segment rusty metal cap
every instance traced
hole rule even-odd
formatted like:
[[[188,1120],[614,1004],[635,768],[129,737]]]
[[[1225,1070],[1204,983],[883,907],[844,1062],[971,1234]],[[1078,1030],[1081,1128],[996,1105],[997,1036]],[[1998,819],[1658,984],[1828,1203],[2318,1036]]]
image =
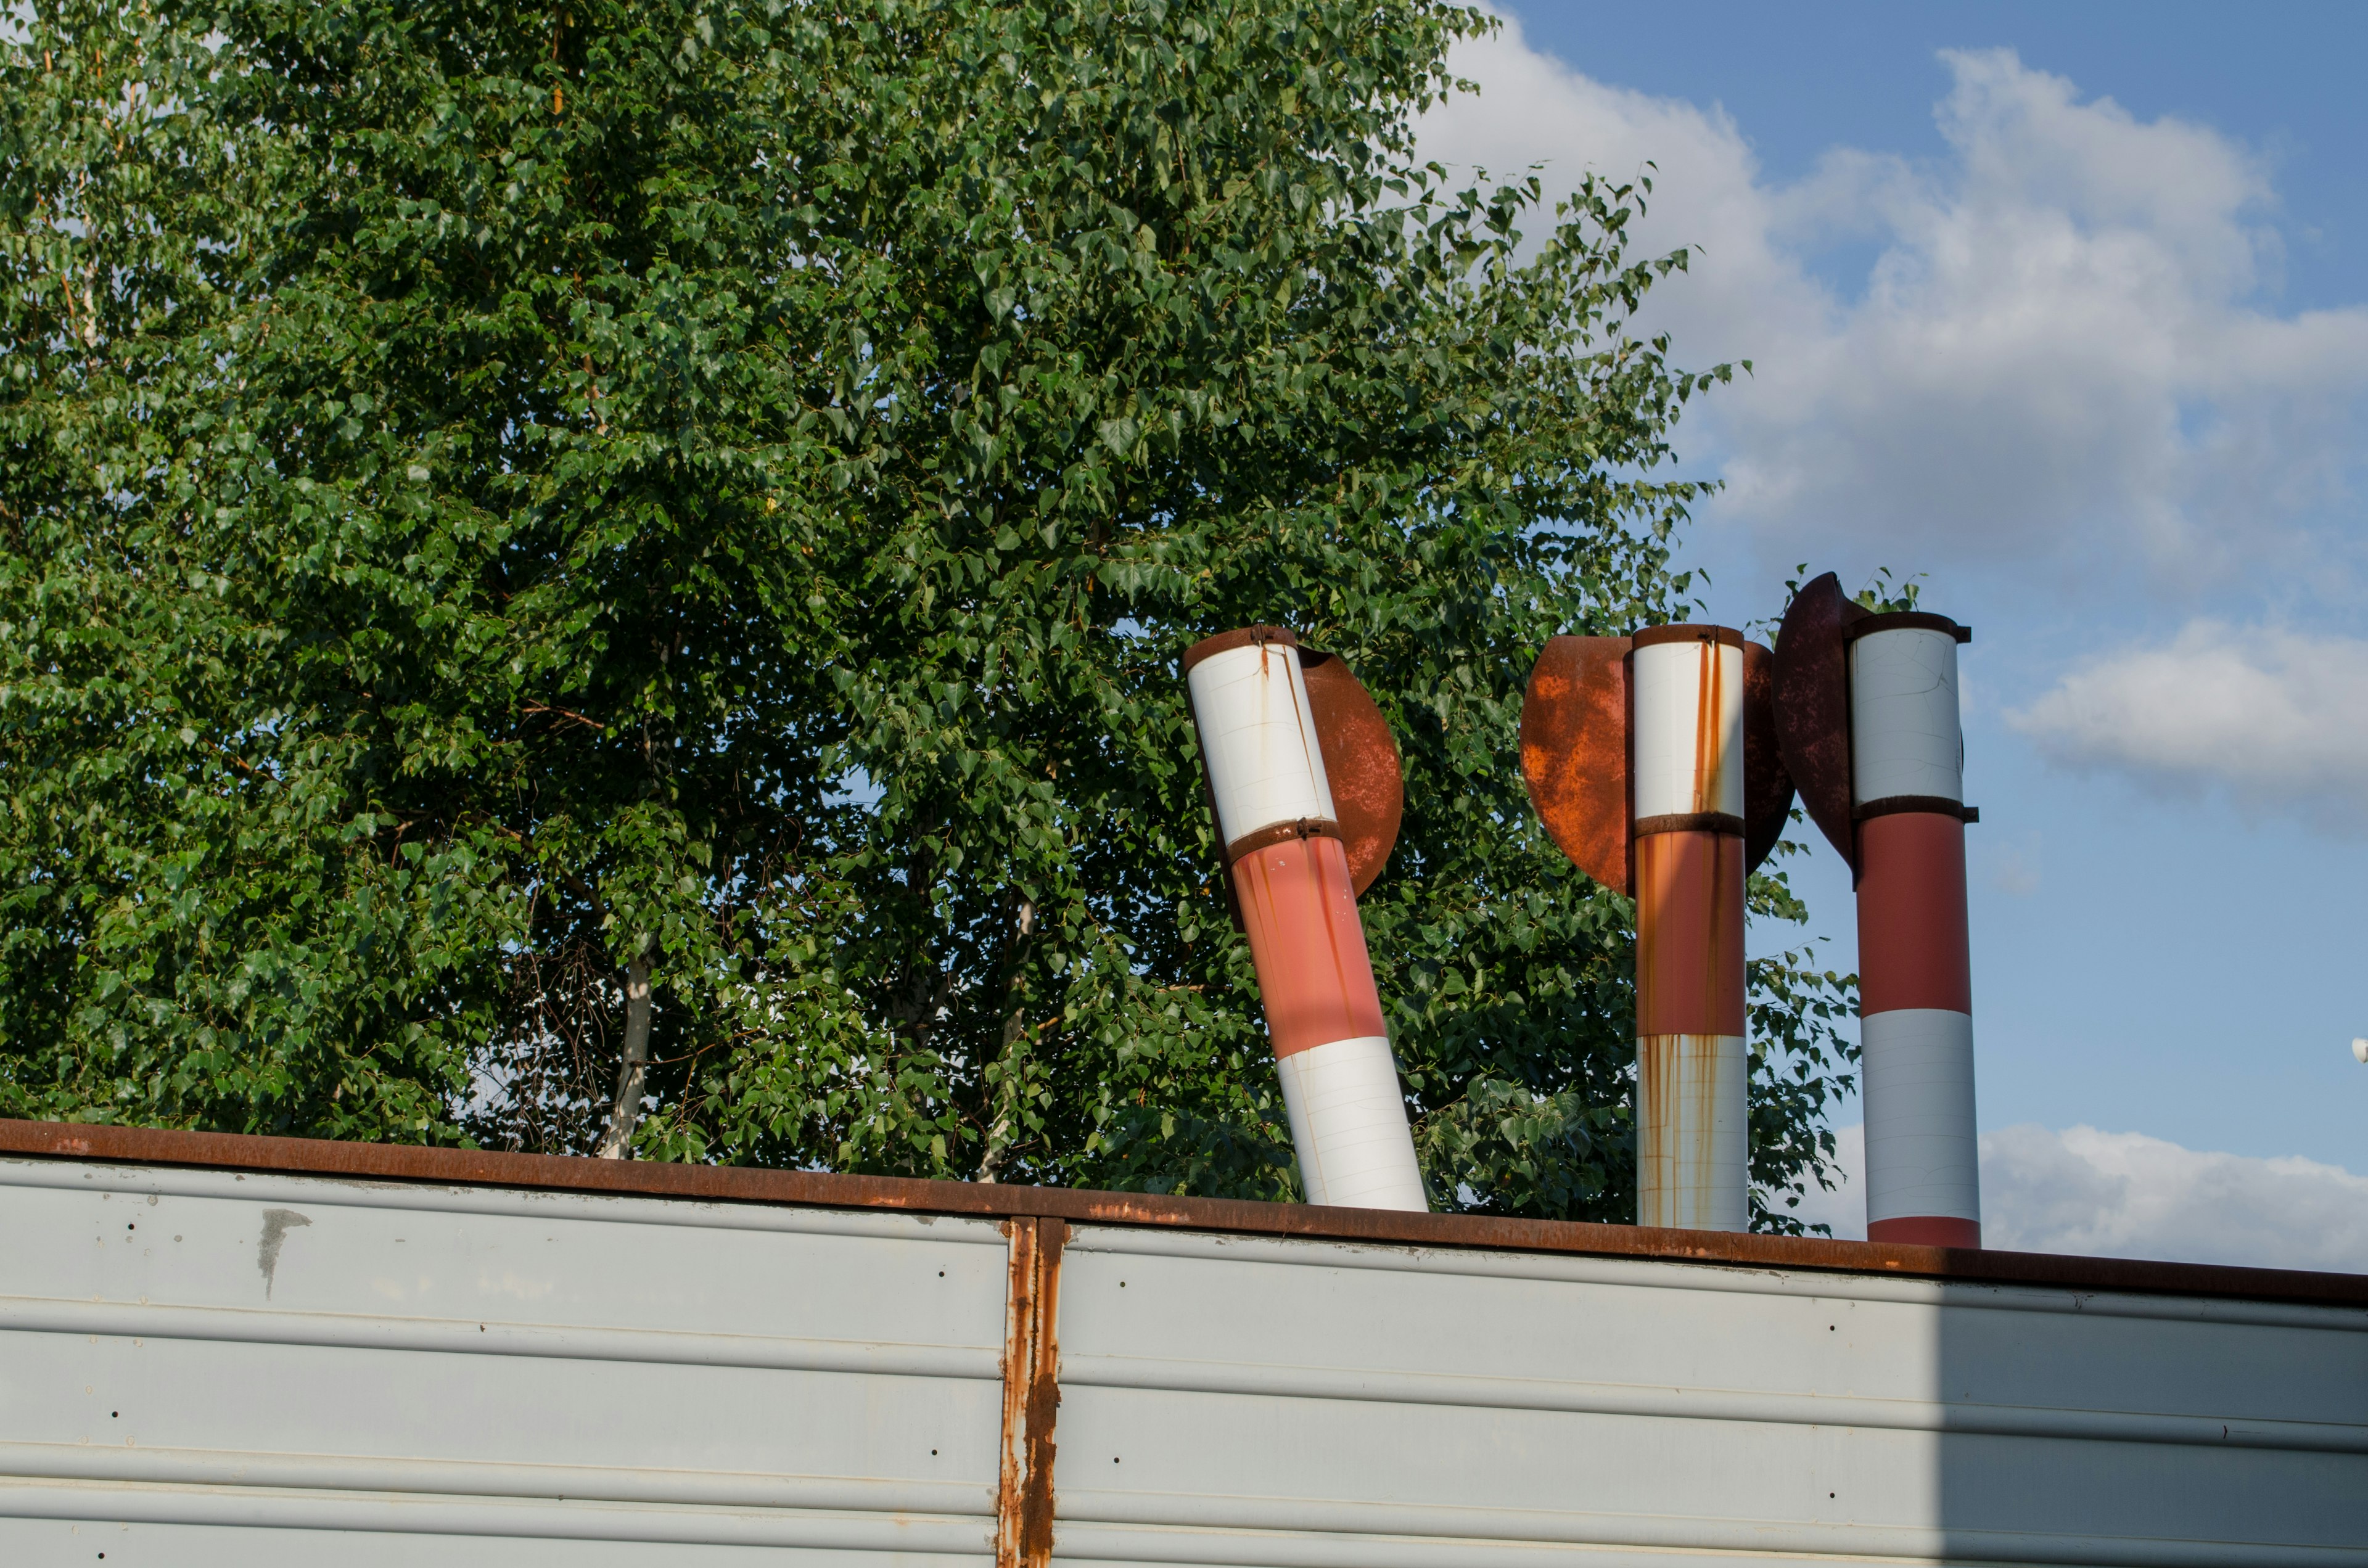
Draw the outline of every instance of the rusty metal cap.
[[[1857,874],[1858,868],[1852,818],[1846,626],[1868,614],[1842,593],[1837,575],[1829,571],[1799,588],[1782,619],[1772,658],[1772,717],[1780,758],[1811,819]]]
[[[1402,824],[1404,800],[1403,767],[1392,731],[1373,698],[1338,656],[1303,646],[1299,655],[1321,754],[1334,800],[1338,833],[1344,845],[1355,891],[1361,896],[1384,869]]]
[[[1747,642],[1744,647],[1745,868],[1747,875],[1765,861],[1783,835],[1795,793],[1794,783],[1782,759],[1774,717],[1775,654],[1760,642]]]
[[[1520,753],[1524,778],[1534,807],[1554,840],[1579,869],[1613,892],[1633,892],[1633,854],[1630,828],[1628,655],[1634,643],[1628,637],[1556,637],[1543,648],[1530,677],[1520,721]]]
[[[1297,646],[1297,638],[1289,629],[1269,625],[1255,625],[1214,635],[1193,644],[1185,651],[1181,658],[1181,670],[1188,672],[1208,657],[1233,648],[1254,644],[1277,643],[1287,646]]]

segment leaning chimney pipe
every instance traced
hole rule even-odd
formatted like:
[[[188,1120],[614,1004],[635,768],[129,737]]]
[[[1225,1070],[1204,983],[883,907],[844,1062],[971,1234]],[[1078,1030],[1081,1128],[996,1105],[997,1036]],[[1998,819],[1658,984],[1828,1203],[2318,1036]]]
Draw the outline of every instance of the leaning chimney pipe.
[[[1428,1206],[1355,899],[1355,890],[1296,639],[1281,627],[1252,627],[1206,639],[1187,651],[1182,661],[1223,851],[1258,979],[1304,1187],[1311,1203],[1422,1212]]]

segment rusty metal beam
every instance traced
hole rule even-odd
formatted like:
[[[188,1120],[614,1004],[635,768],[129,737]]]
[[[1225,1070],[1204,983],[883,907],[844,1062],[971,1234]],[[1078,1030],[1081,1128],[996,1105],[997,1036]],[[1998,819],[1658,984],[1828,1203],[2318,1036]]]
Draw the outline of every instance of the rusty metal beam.
[[[1410,1245],[1645,1258],[1963,1281],[2368,1306],[2368,1275],[2100,1258],[1479,1216],[1359,1210],[1156,1195],[541,1155],[145,1129],[0,1119],[0,1154],[269,1172],[336,1177],[669,1197],[711,1201],[1064,1220],[1072,1223],[1154,1226],[1206,1232],[1349,1240]]]
[[[1064,1220],[1036,1216],[1015,1216],[1003,1225],[1010,1244],[1006,1337],[1003,1357],[1002,1437],[996,1544],[996,1568],[1046,1568],[1052,1553],[1054,1503],[1055,1426],[1059,1403],[1056,1331],[1061,1259],[1068,1228]]]

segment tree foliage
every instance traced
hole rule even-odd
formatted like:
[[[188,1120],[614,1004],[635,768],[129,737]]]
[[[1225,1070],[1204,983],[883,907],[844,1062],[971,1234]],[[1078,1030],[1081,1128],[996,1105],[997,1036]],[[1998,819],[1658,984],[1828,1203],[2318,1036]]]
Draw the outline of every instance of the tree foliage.
[[[1284,1197],[1294,1184],[1246,947],[1224,915],[1176,655],[1208,631],[1273,620],[1349,659],[1394,722],[1408,778],[1405,836],[1364,913],[1429,1176],[1440,1204],[1577,1218],[1633,1215],[1631,906],[1569,868],[1527,810],[1514,738],[1523,680],[1545,638],[1674,619],[1690,587],[1670,550],[1698,488],[1667,474],[1673,420],[1709,384],[1629,326],[1644,295],[1686,262],[1626,251],[1643,187],[1589,182],[1555,215],[1531,182],[1465,189],[1416,160],[1410,117],[1448,89],[1444,49],[1486,18],[1423,1],[563,0],[537,6],[431,0],[40,3],[0,68],[0,1100],[9,1114],[585,1152],[608,1114],[628,965],[646,965],[655,999],[642,1156]],[[1815,1170],[1850,983],[1792,955],[1754,966],[1756,1177],[1776,1193]],[[1760,881],[1760,914],[1799,916],[1780,880]]]

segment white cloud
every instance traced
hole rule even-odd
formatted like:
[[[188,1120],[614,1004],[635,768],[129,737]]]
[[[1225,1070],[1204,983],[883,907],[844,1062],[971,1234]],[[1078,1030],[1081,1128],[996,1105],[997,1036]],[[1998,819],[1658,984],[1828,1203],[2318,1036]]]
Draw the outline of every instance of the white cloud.
[[[1567,189],[1584,169],[1625,178],[1656,163],[1652,212],[1637,232],[1645,249],[1699,246],[1691,275],[1666,285],[1655,307],[1687,363],[1750,357],[1757,374],[1688,423],[1708,436],[1730,484],[1721,514],[1748,524],[1788,563],[1809,553],[1880,540],[1884,559],[1918,565],[2048,563],[2054,574],[2134,562],[2190,586],[2283,546],[2345,490],[2360,396],[2368,390],[2368,308],[2275,314],[2260,303],[2279,267],[2273,189],[2262,163],[2213,129],[2168,118],[2145,121],[2001,51],[1943,54],[1955,84],[1935,111],[1948,155],[1929,166],[1891,155],[1838,149],[1808,178],[1782,187],[1764,180],[1744,133],[1724,112],[1600,84],[1529,48],[1510,18],[1498,37],[1465,46],[1453,63],[1484,88],[1433,113],[1420,131],[1427,155],[1510,176],[1543,159],[1549,192]],[[1813,264],[1842,244],[1875,245],[1862,290],[1829,288]]]
[[[2368,640],[2308,636],[2276,629],[2240,631],[2205,619],[2192,623],[2168,644],[2118,651],[2078,666],[2038,699],[2007,718],[2053,760],[2076,768],[2118,770],[2154,789],[2188,792],[2217,785],[2242,805],[2298,811],[2338,831],[2355,831],[2368,804]]]
[[[1998,1249],[2368,1273],[2368,1177],[2300,1157],[2259,1158],[2194,1151],[2160,1139],[2078,1126],[2061,1132],[2027,1123],[1984,1135],[1980,1140],[1985,1244]],[[1864,1237],[1863,1200],[1856,1185],[1862,1164],[1862,1128],[1837,1131],[1846,1185],[1838,1192],[1813,1194],[1800,1211],[1810,1221],[1830,1223],[1837,1237]]]

